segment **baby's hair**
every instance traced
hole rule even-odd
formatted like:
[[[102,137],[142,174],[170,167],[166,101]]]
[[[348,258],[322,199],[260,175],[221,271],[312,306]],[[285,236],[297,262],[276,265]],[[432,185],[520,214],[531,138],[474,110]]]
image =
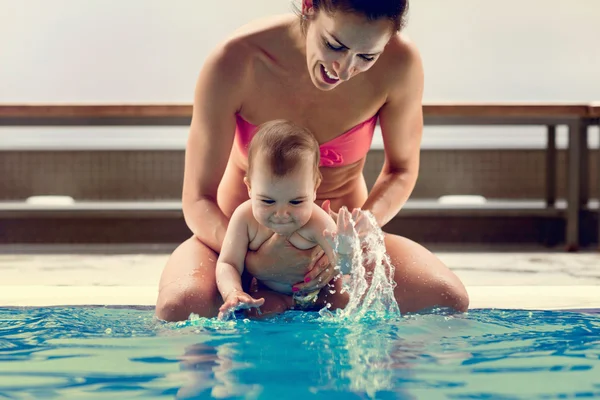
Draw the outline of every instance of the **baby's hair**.
[[[279,177],[283,177],[296,169],[299,164],[312,158],[315,186],[321,181],[321,174],[319,168],[320,157],[319,144],[310,131],[289,121],[280,119],[267,122],[260,125],[249,146],[248,153],[248,165],[247,178],[251,179],[253,165],[259,153],[271,169],[272,173]]]

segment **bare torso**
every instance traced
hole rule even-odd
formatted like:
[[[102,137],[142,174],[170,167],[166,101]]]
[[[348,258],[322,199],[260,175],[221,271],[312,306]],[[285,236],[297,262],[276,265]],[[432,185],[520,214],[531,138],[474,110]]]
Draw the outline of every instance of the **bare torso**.
[[[260,282],[267,287],[273,290],[283,293],[292,294],[292,285],[299,281],[290,281],[286,274],[279,274],[269,269],[266,274],[264,270],[264,265],[273,267],[282,264],[290,252],[294,254],[308,252],[308,255],[317,246],[314,229],[315,224],[313,222],[317,216],[313,210],[313,215],[308,223],[288,236],[283,236],[276,233],[272,230],[258,223],[253,217],[249,202],[242,205],[248,209],[247,213],[249,236],[248,252],[255,254],[265,243],[270,242],[274,246],[270,248],[269,255],[274,261],[267,263],[262,259],[258,262],[252,263],[250,272],[255,276],[261,276]],[[301,271],[306,269],[298,268]]]
[[[247,121],[256,125],[275,119],[287,119],[310,129],[319,143],[327,142],[375,115],[384,104],[387,96],[385,76],[386,61],[384,56],[370,69],[331,91],[321,91],[311,82],[307,69],[305,57],[294,41],[293,31],[296,21],[295,15],[261,21],[259,25],[246,27],[236,34],[236,40],[241,41],[249,50],[252,67],[248,84],[251,89],[243,100],[238,114]],[[300,250],[276,235],[269,238],[258,250],[249,252],[246,261],[246,270],[260,280],[275,280],[292,284],[302,281],[311,257],[318,249]],[[362,172],[365,160],[363,159],[353,164],[332,168],[321,168],[323,179],[317,193],[316,203],[320,205],[325,200],[331,200],[331,209],[336,210],[343,205],[350,209],[362,206],[367,198],[368,192]],[[217,203],[226,216],[230,216],[237,206],[249,199],[243,180],[247,167],[247,161],[235,142],[233,146],[226,170],[219,186]]]

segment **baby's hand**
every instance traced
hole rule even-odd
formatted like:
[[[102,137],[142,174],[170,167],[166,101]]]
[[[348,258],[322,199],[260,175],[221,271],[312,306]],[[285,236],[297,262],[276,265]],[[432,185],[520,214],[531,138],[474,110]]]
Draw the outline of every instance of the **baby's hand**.
[[[354,245],[356,241],[357,233],[351,220],[352,216],[345,206],[339,210],[337,224],[337,250],[338,254],[347,255],[352,254]]]
[[[361,242],[366,238],[369,233],[376,231],[380,229],[377,225],[375,220],[368,215],[369,213],[368,211],[364,211],[358,208],[355,208],[352,213],[352,219],[354,222],[354,228]]]
[[[341,255],[347,255],[352,254],[354,245],[357,235],[356,231],[351,220],[351,215],[345,206],[339,209],[337,221],[336,232],[331,232],[325,229],[324,235],[334,250]]]
[[[223,304],[219,309],[218,319],[220,320],[227,319],[230,315],[232,313],[240,309],[258,308],[264,304],[264,298],[256,299],[253,298],[248,294],[244,292],[235,290],[228,295]]]

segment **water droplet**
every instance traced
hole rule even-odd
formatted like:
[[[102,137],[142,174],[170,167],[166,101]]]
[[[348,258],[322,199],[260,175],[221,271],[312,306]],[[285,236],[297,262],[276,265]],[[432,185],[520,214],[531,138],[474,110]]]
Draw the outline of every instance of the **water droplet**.
[[[348,303],[343,310],[336,310],[334,316],[338,319],[355,320],[360,319],[368,315],[383,315],[387,317],[400,316],[400,311],[394,295],[395,281],[393,280],[394,268],[386,251],[383,232],[370,212],[366,211],[360,211],[358,217],[363,218],[367,221],[359,237],[356,231],[350,233],[354,255],[345,268],[349,268],[349,277],[343,277],[341,287],[338,291],[342,294],[348,293]],[[326,318],[328,313],[319,313]],[[354,219],[350,217],[353,227]],[[342,276],[336,276],[336,281]]]
[[[105,329],[104,333],[108,335],[110,335],[112,333],[112,329],[110,328],[106,328],[108,329]]]

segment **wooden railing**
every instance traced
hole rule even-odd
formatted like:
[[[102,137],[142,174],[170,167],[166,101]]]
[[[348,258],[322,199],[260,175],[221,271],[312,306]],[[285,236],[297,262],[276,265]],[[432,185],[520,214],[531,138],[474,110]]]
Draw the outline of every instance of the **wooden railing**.
[[[68,120],[81,124],[86,121],[121,119],[135,123],[137,119],[150,121],[157,119],[164,121],[168,121],[173,118],[191,118],[192,106],[188,104],[74,104],[30,104],[6,105],[0,104],[0,125],[11,125],[18,120],[20,124],[38,124],[43,120],[55,121],[55,123],[64,123]],[[544,118],[587,117],[599,112],[600,104],[563,104],[541,103],[448,103],[446,104],[424,104],[423,109],[425,118],[518,118]]]
[[[569,133],[567,175],[568,179],[567,196],[567,207],[564,217],[566,221],[566,245],[569,250],[577,250],[579,243],[580,215],[589,198],[587,133],[587,127],[600,120],[600,104],[514,103],[491,103],[487,104],[450,103],[446,104],[427,104],[423,106],[425,125],[537,125],[547,127],[546,168],[547,172],[545,197],[547,214],[556,215],[555,201],[556,197],[557,162],[556,155],[556,126],[566,125]],[[25,104],[21,105],[0,105],[0,126],[150,126],[189,125],[191,120],[192,106],[188,104],[143,104],[67,105]],[[524,209],[522,213],[526,214],[532,211]]]

